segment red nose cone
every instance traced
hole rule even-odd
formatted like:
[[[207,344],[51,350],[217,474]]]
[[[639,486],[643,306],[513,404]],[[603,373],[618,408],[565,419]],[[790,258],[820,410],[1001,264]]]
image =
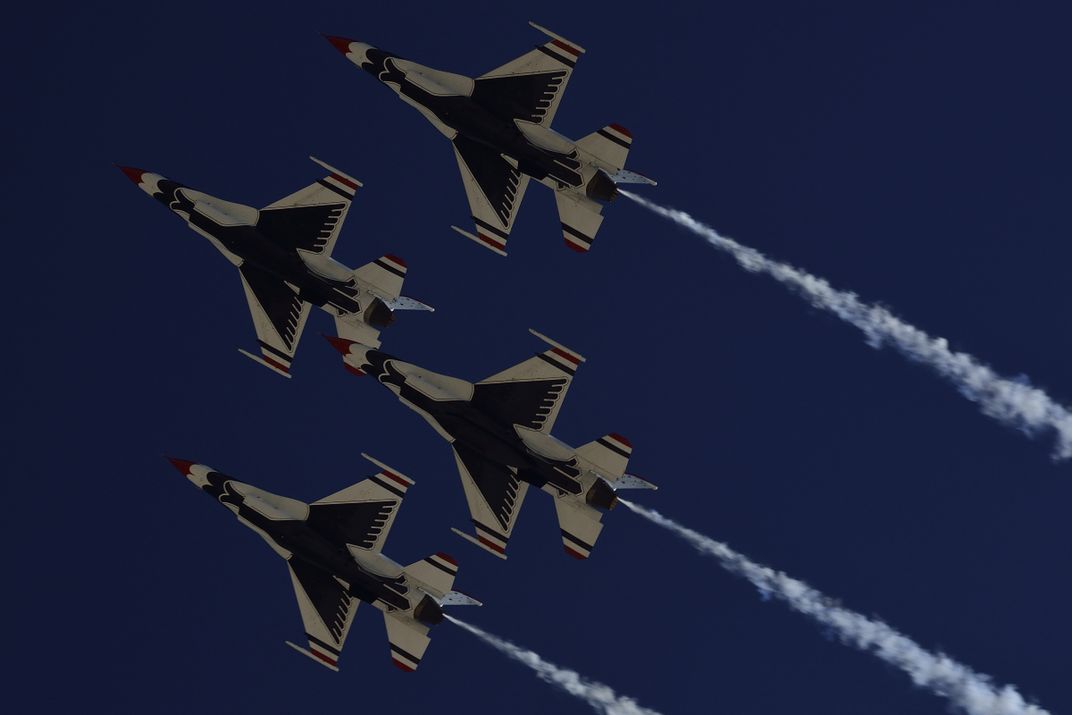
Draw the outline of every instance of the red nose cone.
[[[177,470],[184,475],[190,475],[191,467],[196,463],[194,462],[169,457],[168,459]]]
[[[140,184],[143,174],[149,173],[138,168],[116,165],[130,180],[136,184]]]
[[[350,346],[356,342],[354,341],[348,340],[334,336],[324,335],[323,337],[341,354],[344,356],[348,355],[350,351]]]
[[[348,55],[350,44],[356,41],[341,37],[327,35],[325,34],[324,36],[326,40],[334,46],[342,55]]]

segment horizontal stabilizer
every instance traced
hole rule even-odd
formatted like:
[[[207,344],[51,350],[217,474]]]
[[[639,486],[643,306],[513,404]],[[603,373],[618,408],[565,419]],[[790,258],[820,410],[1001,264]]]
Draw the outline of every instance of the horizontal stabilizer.
[[[627,439],[616,433],[612,433],[580,447],[576,451],[577,456],[593,465],[600,474],[612,481],[622,477],[627,467],[632,450],[632,445]]]
[[[416,670],[428,646],[430,640],[427,634],[429,628],[408,618],[404,619],[388,613],[383,613],[393,662],[399,668],[408,672]]]
[[[561,531],[564,549],[568,555],[578,559],[587,559],[591,552],[603,528],[600,521],[601,513],[568,497],[560,497],[555,500],[555,506]]]
[[[370,286],[374,292],[384,299],[395,299],[400,296],[407,270],[405,262],[396,256],[387,254],[355,270],[354,275],[357,280]]]
[[[612,174],[622,169],[625,165],[632,142],[632,135],[628,130],[617,124],[611,124],[577,141],[576,145],[579,150],[590,157],[603,169]]]
[[[351,316],[336,316],[335,323],[337,336],[347,341],[359,343],[373,349],[380,348],[379,331],[366,323]]]
[[[601,212],[602,205],[573,193],[560,191],[555,193],[555,198],[560,220],[564,240],[567,247],[579,253],[584,253],[589,251],[603,220]]]
[[[406,566],[403,570],[407,578],[417,582],[417,585],[438,600],[450,593],[458,571],[457,563],[454,558],[444,553],[440,552]]]

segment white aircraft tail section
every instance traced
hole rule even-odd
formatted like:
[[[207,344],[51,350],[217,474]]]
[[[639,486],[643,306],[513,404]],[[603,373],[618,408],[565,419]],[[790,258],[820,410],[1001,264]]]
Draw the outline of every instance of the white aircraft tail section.
[[[613,174],[624,168],[631,147],[632,135],[628,130],[618,124],[612,124],[584,137],[576,142],[577,148],[591,159],[609,174]]]
[[[602,222],[601,205],[589,199],[580,193],[569,191],[555,191],[555,198],[565,242],[567,247],[575,251],[583,253],[589,251]]]
[[[624,437],[615,433],[611,433],[585,445],[576,450],[577,456],[593,465],[598,472],[609,481],[613,482],[623,476],[628,465],[632,450],[632,444]]]
[[[450,593],[458,571],[457,563],[450,555],[440,552],[406,566],[403,570],[408,579],[416,582],[416,586],[425,591],[438,601],[444,598]]]
[[[379,331],[361,320],[359,315],[348,314],[335,317],[336,335],[346,340],[357,342],[374,349],[380,348]]]
[[[405,262],[396,256],[390,255],[385,255],[355,270],[354,275],[357,280],[370,286],[381,299],[389,300],[399,298],[401,293],[407,270]]]
[[[399,668],[410,673],[417,669],[430,641],[428,634],[428,627],[415,621],[411,618],[398,616],[384,612],[384,619],[393,662]]]
[[[582,501],[570,496],[555,498],[555,507],[561,531],[564,549],[568,555],[578,559],[588,559],[603,528],[600,512],[588,506]]]

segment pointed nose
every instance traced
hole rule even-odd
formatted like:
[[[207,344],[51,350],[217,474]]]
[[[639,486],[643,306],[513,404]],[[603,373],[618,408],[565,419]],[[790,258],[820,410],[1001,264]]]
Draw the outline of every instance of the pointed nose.
[[[366,374],[362,368],[367,366],[367,355],[368,347],[358,342],[334,336],[322,335],[344,358],[343,366],[349,372],[357,376],[362,376]]]
[[[350,346],[355,344],[355,341],[344,339],[336,336],[324,335],[322,336],[344,357],[350,355]]]
[[[134,183],[145,192],[151,196],[157,196],[160,192],[160,182],[166,181],[166,178],[156,173],[134,167],[125,166],[116,164],[116,167],[121,171]]]
[[[126,166],[116,164],[115,166],[127,176],[134,184],[142,184],[142,176],[148,172],[142,169]]]
[[[213,472],[212,468],[202,464],[186,460],[171,457],[167,457],[168,461],[182,474],[192,483],[199,488],[203,488],[210,483],[209,477]]]
[[[341,53],[345,56],[349,51],[350,45],[357,41],[342,37],[323,34],[323,37]]]
[[[371,45],[347,38],[323,34],[324,38],[342,54],[359,66],[363,64],[367,61],[367,54],[369,50],[374,49]]]
[[[197,463],[194,462],[171,457],[167,457],[168,461],[182,474],[185,476],[189,476],[192,470],[192,466]]]

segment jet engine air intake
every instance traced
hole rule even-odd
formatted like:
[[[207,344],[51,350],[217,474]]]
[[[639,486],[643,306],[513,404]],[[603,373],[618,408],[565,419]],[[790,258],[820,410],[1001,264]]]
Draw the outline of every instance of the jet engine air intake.
[[[413,618],[417,621],[427,626],[433,626],[439,624],[445,618],[442,609],[431,596],[425,595],[414,609],[413,614]]]
[[[586,187],[586,194],[588,198],[606,203],[612,202],[618,195],[618,189],[616,184],[607,173],[598,169]]]
[[[618,504],[618,498],[613,488],[603,479],[597,478],[585,497],[586,503],[592,507],[604,511],[610,511]]]

